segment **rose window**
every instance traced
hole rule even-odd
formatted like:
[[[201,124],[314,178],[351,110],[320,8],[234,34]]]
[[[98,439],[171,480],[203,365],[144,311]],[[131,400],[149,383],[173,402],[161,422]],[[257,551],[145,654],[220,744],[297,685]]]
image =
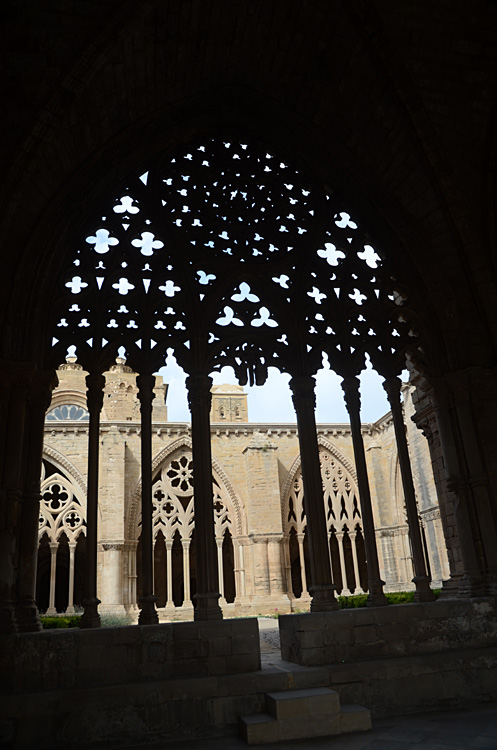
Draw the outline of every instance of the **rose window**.
[[[193,490],[193,461],[185,456],[182,456],[177,460],[172,461],[169,469],[167,473],[171,486],[175,489],[176,492],[189,493]]]

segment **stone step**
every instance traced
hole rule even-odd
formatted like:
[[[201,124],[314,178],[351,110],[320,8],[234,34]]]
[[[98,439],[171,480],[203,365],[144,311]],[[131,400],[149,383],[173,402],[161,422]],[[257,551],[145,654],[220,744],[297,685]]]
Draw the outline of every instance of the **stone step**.
[[[241,737],[250,745],[256,745],[280,741],[278,721],[272,716],[266,713],[243,716],[239,717],[239,728]]]
[[[361,706],[351,705],[340,706],[338,693],[328,688],[309,689],[286,691],[266,694],[267,713],[239,717],[240,736],[249,744],[262,744],[287,740],[333,735],[358,731],[366,731],[371,729],[371,718],[369,710]]]
[[[270,693],[266,694],[266,710],[277,719],[294,719],[305,716],[338,715],[340,711],[339,697],[337,692],[324,687],[318,688],[305,689]]]
[[[341,706],[340,713],[341,732],[346,733],[362,731],[368,731],[372,729],[371,713],[368,708],[355,704]]]

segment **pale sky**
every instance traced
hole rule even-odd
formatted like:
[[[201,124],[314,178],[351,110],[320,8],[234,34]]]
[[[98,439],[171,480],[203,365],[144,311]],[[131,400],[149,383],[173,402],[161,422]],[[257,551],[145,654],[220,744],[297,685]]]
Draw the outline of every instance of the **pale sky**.
[[[270,368],[268,380],[264,386],[245,386],[245,390],[248,394],[248,406],[249,422],[296,422],[289,385],[290,376],[281,374],[275,368]],[[343,398],[339,376],[329,370],[318,371],[316,393],[317,397],[316,418],[317,422],[324,423],[349,421]],[[185,373],[177,364],[174,358],[169,355],[167,366],[162,368],[158,372],[169,385],[167,399],[168,421],[190,421],[185,384]],[[382,384],[382,378],[370,368],[361,375],[361,418],[363,422],[374,422],[390,410]],[[219,373],[213,373],[214,384],[237,384],[232,368],[226,367]]]

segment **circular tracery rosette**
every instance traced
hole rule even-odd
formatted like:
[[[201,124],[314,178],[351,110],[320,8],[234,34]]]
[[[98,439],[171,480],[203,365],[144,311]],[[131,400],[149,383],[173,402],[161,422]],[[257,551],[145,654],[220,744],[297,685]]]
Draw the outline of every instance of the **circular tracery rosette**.
[[[173,459],[165,472],[163,472],[163,480],[167,481],[173,494],[180,496],[187,496],[193,494],[193,464],[191,456],[183,455]]]

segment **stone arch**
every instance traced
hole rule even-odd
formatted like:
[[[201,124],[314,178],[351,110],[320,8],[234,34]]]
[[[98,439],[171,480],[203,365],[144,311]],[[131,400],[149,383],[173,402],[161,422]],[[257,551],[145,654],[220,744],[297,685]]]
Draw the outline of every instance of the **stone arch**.
[[[43,447],[43,457],[47,457],[54,466],[62,471],[66,472],[78,488],[78,494],[84,501],[86,504],[86,497],[87,489],[86,482],[83,476],[67,457],[51,446],[45,443]]]
[[[245,533],[246,525],[246,514],[242,501],[236,493],[221,463],[213,455],[212,460],[213,475],[217,477],[226,491],[233,509],[236,535],[241,536]],[[160,450],[152,460],[152,479],[156,479],[158,471],[170,457],[182,450],[192,451],[192,442],[190,436],[182,436]],[[133,494],[126,516],[126,522],[125,526],[128,539],[134,539],[136,535],[136,530],[140,513],[140,505],[142,481],[140,476]]]
[[[152,123],[142,124],[146,131],[151,129],[156,133],[161,133],[159,144],[155,135],[152,140],[148,137],[142,138],[140,147],[130,148],[130,140],[137,137],[137,129],[114,135],[113,145],[109,152],[115,154],[119,149],[119,143],[123,153],[134,154],[134,158],[129,156],[125,166],[124,159],[120,166],[117,176],[110,182],[111,169],[107,170],[105,164],[105,156],[100,152],[91,156],[80,169],[81,174],[73,175],[73,179],[78,182],[79,187],[74,189],[80,194],[81,180],[89,184],[84,196],[88,196],[88,206],[93,200],[97,202],[98,196],[110,189],[115,189],[124,171],[129,172],[133,170],[146,169],[146,164],[152,160],[164,147],[165,130],[160,125],[160,112],[154,129]],[[272,114],[278,134],[277,140],[271,128],[261,128],[261,122],[267,122],[267,113],[259,123],[255,114],[251,130],[256,133],[270,145],[274,142],[283,143],[289,153],[295,150],[295,133],[288,130],[286,114],[280,106],[273,104],[274,111]],[[26,290],[26,276],[37,275],[32,281],[33,295],[33,305],[42,305],[35,298],[39,299],[42,292],[41,287],[43,283],[51,297],[53,293],[53,278],[57,276],[60,269],[54,265],[60,265],[59,255],[53,252],[53,236],[50,245],[50,259],[46,259],[49,263],[42,269],[25,269],[21,272],[23,289]],[[309,133],[304,137],[306,156],[306,161],[310,163],[317,173],[330,184],[337,183],[342,189],[347,182],[347,172],[345,163],[340,170],[331,166],[334,160],[330,160],[329,174],[325,176],[322,160],[323,154],[316,153],[316,147],[312,145],[315,139]],[[194,125],[195,118],[193,112],[201,111],[206,99],[205,94],[190,104],[187,112],[178,112],[178,121],[187,121],[189,126],[181,128],[171,126],[171,116],[168,120],[166,142],[176,145],[185,139],[185,131],[191,138],[191,133],[200,132],[198,122]],[[244,124],[236,120],[240,115],[236,106],[227,107],[227,100],[221,103],[219,115],[215,117],[211,114],[207,119],[207,124],[203,118],[201,131],[205,132],[206,128],[219,129],[221,122],[228,123],[226,127],[231,132],[235,129],[242,134],[246,129],[246,110],[244,106]],[[382,224],[381,228],[377,233],[389,238],[384,244],[392,248],[392,252],[398,253],[399,241],[386,221],[377,216],[375,220],[371,220],[370,224]],[[357,196],[360,192],[364,196],[375,193],[373,186],[370,191],[366,185],[361,189],[351,183],[344,190],[344,194]],[[64,245],[71,244],[70,236],[74,235],[68,224],[69,218],[61,228],[60,235]],[[225,87],[224,93],[229,95],[234,102],[240,103],[242,93],[239,88]],[[357,198],[351,201],[351,206],[355,204],[363,210],[365,205],[364,216],[370,213],[374,216],[375,212],[372,207],[367,208],[368,201],[364,198],[358,202]],[[256,110],[262,115],[263,104],[267,104],[262,97],[256,97]],[[102,163],[104,175],[99,182],[95,180],[95,169],[102,170]],[[75,227],[81,223],[81,213],[79,209],[73,219]],[[39,347],[37,342],[45,337],[41,336],[37,340],[29,343]],[[217,107],[209,106],[209,112],[217,111]],[[45,325],[42,320],[45,316],[41,311],[40,316],[41,325]],[[93,175],[88,174],[90,160]],[[303,140],[297,139],[298,145],[302,148]],[[139,148],[146,149],[147,153],[139,153]],[[409,253],[403,253],[404,258],[409,257]],[[51,271],[47,268],[51,262]],[[219,90],[215,96],[220,97]],[[227,121],[223,115],[228,115]],[[67,215],[64,208],[63,215]]]
[[[87,410],[87,401],[86,394],[78,390],[71,389],[61,391],[57,391],[53,393],[52,399],[49,407],[47,413],[58,406],[61,406],[65,404],[74,404]]]
[[[348,460],[326,439],[319,440],[320,456],[328,454],[331,459],[331,468],[322,466],[323,485],[324,493],[323,500],[326,506],[326,511],[328,532],[334,527],[336,531],[353,530],[358,523],[362,526],[362,521],[356,477],[354,469]],[[294,463],[285,483],[286,494],[282,495],[282,521],[284,530],[287,534],[291,525],[295,527],[297,531],[303,532],[307,524],[304,520],[304,514],[302,502],[303,494],[302,479],[299,475],[301,464],[299,456]],[[294,523],[290,524],[289,517],[290,512],[294,517]],[[339,497],[340,508],[332,501]],[[323,468],[325,473],[329,473],[329,476],[323,475]],[[299,486],[297,490],[296,482]]]
[[[357,477],[355,467],[343,453],[324,436],[318,434],[318,445],[326,450],[346,469],[347,473],[354,483],[354,491],[358,499],[359,496],[357,486]],[[281,511],[284,528],[285,528],[285,515],[292,486],[301,467],[301,457],[299,453],[288,472],[281,494]]]
[[[399,460],[397,452],[396,451],[392,458],[390,466],[390,495],[393,496],[394,502],[390,504],[396,516],[391,519],[392,524],[396,526],[407,526],[407,520],[404,495]]]

